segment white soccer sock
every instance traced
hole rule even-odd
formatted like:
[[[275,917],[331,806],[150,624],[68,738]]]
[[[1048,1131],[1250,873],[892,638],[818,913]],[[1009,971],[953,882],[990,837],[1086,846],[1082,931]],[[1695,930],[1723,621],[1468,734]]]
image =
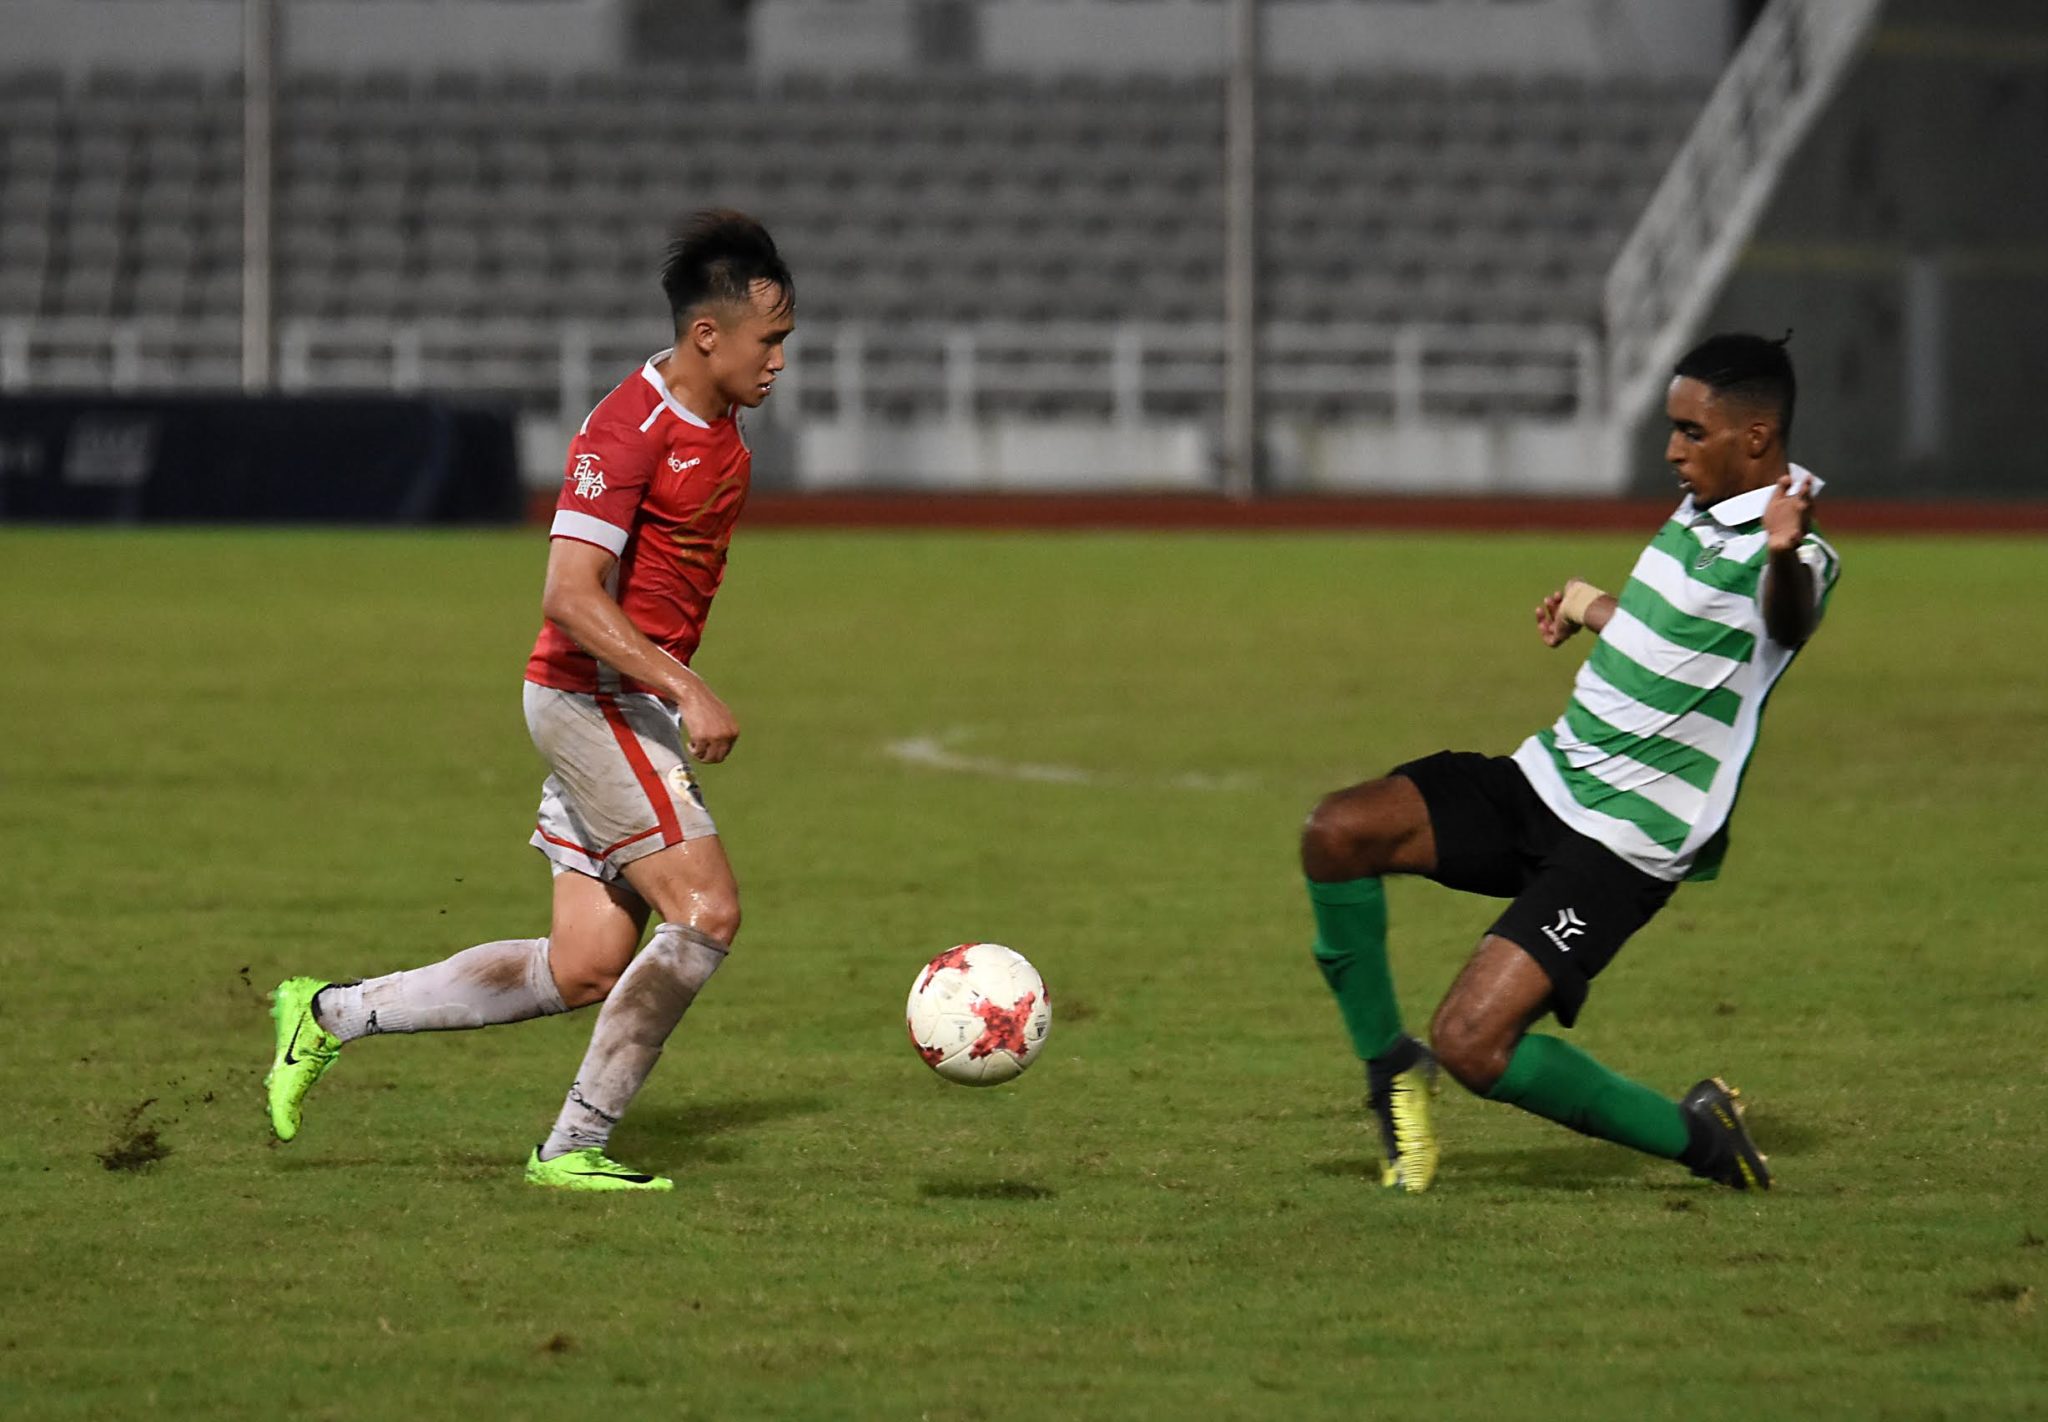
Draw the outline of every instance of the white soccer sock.
[[[438,963],[353,984],[336,984],[320,991],[313,1011],[320,1025],[346,1042],[371,1034],[470,1029],[561,1013],[566,1009],[548,964],[549,939],[501,940],[468,948]]]
[[[611,1132],[659,1059],[664,1044],[706,981],[727,956],[727,947],[695,928],[664,922],[615,984],[598,1016],[590,1046],[555,1124],[539,1153],[544,1161],[583,1147],[605,1148]]]

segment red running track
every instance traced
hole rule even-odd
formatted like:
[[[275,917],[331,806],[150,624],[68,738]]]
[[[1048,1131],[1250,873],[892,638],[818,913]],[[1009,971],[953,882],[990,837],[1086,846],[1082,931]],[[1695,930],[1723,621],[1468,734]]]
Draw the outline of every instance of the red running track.
[[[1639,531],[1656,526],[1676,504],[1672,499],[1450,498],[1439,497],[1271,496],[1244,503],[1212,495],[904,493],[807,494],[762,492],[750,497],[743,521],[751,528],[906,529],[1313,531],[1405,530],[1426,531]],[[2048,534],[2048,501],[1895,500],[1829,496],[1820,504],[1822,525],[1831,533],[1962,534]],[[528,509],[533,522],[551,521],[555,497],[542,495]]]

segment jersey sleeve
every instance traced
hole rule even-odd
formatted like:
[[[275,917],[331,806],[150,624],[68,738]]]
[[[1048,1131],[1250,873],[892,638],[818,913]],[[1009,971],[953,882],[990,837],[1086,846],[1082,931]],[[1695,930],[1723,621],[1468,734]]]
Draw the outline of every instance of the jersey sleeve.
[[[564,480],[550,534],[597,545],[616,556],[624,551],[639,507],[654,471],[655,451],[652,442],[632,424],[600,417],[590,421],[571,443],[566,460]]]
[[[1830,545],[1817,534],[1809,533],[1803,541],[1797,555],[1801,563],[1808,567],[1813,576],[1816,613],[1824,615],[1830,595],[1839,577],[1840,571],[1839,557]]]

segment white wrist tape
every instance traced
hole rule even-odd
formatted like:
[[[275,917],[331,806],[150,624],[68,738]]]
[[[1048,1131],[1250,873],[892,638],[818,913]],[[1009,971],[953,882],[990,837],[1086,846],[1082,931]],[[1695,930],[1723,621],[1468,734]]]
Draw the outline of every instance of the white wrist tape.
[[[1575,580],[1566,586],[1558,611],[1561,617],[1575,626],[1584,626],[1586,615],[1593,603],[1609,595],[1598,587],[1582,581]]]

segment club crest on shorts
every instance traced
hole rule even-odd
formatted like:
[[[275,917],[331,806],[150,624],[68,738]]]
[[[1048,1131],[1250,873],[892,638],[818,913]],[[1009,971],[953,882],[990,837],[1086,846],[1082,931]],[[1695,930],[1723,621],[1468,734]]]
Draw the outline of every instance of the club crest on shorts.
[[[683,764],[678,764],[669,770],[666,777],[672,790],[677,796],[689,799],[700,809],[705,809],[704,797],[688,766]]]

